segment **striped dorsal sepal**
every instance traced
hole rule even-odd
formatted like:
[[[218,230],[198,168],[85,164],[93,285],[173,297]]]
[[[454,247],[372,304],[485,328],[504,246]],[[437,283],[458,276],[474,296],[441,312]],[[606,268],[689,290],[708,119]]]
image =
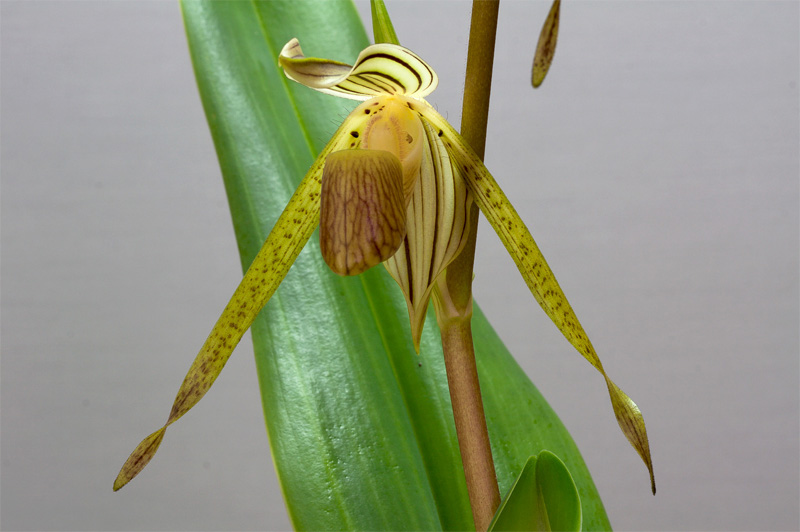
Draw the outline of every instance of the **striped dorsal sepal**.
[[[354,66],[335,61],[304,56],[298,40],[294,38],[285,45],[280,54],[279,61],[287,77],[306,86],[322,92],[350,99],[363,100],[382,95],[402,95],[417,98],[423,98],[434,91],[438,84],[438,78],[433,69],[414,53],[407,49],[397,45],[383,43],[369,46],[360,53]]]

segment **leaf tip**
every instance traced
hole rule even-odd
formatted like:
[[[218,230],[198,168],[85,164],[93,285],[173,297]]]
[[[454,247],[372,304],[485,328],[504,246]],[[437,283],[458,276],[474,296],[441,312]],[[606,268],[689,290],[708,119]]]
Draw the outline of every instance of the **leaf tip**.
[[[383,0],[370,0],[374,39],[376,43],[388,43],[398,45],[400,44],[389,15]]]

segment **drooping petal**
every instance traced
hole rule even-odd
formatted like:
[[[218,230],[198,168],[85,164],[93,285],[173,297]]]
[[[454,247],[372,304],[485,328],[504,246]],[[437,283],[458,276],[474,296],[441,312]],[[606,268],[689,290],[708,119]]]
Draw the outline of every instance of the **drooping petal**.
[[[419,178],[412,193],[407,215],[407,237],[395,255],[384,263],[386,268],[400,286],[405,296],[408,307],[414,346],[418,350],[428,304],[434,283],[463,247],[468,237],[468,215],[472,199],[460,174],[460,170],[448,156],[437,130],[423,121],[427,140],[423,154]]]
[[[546,20],[541,30],[533,62],[532,73],[532,84],[534,88],[538,88],[543,82],[552,62],[554,55],[557,42],[560,14],[560,0],[554,0]]]
[[[358,100],[365,100],[375,96],[395,94],[421,98],[433,92],[438,84],[438,78],[433,69],[414,53],[407,49],[397,45],[384,43],[369,46],[360,53],[354,66],[335,61],[304,56],[298,40],[294,38],[285,45],[280,54],[279,62],[288,78],[319,91],[341,97]]]
[[[430,106],[420,106],[420,111],[425,119],[441,132],[441,137],[456,167],[460,168],[462,176],[479,207],[495,230],[512,257],[530,290],[541,307],[568,340],[605,378],[614,411],[620,428],[645,463],[650,474],[652,492],[656,493],[651,456],[643,417],[638,407],[606,374],[600,360],[546,261],[527,228],[499,186],[478,157],[454,129]]]
[[[318,224],[320,199],[321,179],[325,157],[332,151],[346,147],[348,140],[345,131],[348,125],[346,121],[316,160],[285,208],[221,315],[191,366],[179,390],[166,423],[161,428],[144,439],[127,459],[114,483],[114,491],[119,490],[140,472],[150,461],[160,445],[167,427],[185,414],[204,396],[222,370],[234,349],[259,312],[271,297],[285,276]]]
[[[320,226],[320,246],[323,257],[332,270],[341,275],[356,275],[392,256],[402,243],[406,233],[405,219],[406,215],[402,165],[394,154],[380,150],[351,149],[334,152],[327,157],[323,173]]]
[[[121,469],[114,482],[113,490],[116,491],[122,488],[140,472],[151,460],[155,454],[165,434],[166,425],[148,436],[141,442],[131,454]]]

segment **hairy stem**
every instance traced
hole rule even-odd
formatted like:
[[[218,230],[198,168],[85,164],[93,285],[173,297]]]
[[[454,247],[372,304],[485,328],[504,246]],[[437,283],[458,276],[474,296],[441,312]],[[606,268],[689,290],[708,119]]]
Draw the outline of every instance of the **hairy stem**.
[[[500,497],[480,391],[471,332],[472,296],[471,288],[478,220],[478,208],[473,204],[470,213],[470,226],[469,239],[460,255],[448,267],[445,275],[437,282],[434,299],[440,328],[451,399],[457,434],[474,521],[477,532],[486,531],[500,502]],[[479,156],[483,157],[485,145],[497,19],[499,0],[473,0],[461,128],[462,135]]]
[[[460,450],[475,527],[478,532],[486,531],[500,502],[500,498],[480,391],[470,325],[471,312],[468,317],[448,320],[440,325],[447,377]]]

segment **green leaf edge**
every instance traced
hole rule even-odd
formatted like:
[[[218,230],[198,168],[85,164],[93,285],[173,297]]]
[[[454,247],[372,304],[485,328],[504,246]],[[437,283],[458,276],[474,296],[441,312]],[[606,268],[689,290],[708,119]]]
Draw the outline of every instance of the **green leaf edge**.
[[[582,515],[580,497],[571,474],[561,459],[550,451],[544,450],[537,455],[529,457],[519,474],[498,508],[487,532],[524,531],[548,531],[552,530],[581,531]],[[544,477],[550,480],[547,484]]]

